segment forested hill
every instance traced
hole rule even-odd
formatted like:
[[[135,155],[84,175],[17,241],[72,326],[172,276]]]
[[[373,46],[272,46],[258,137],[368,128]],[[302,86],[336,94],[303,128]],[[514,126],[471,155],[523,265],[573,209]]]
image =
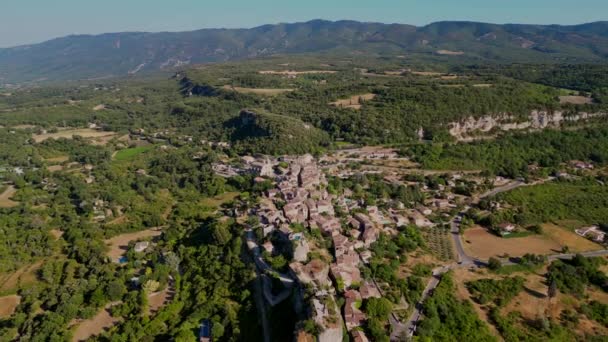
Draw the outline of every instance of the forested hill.
[[[39,44],[5,49],[0,49],[0,84],[46,79],[57,80],[94,78],[142,73],[148,71],[156,71],[190,64],[250,58],[276,54],[319,53],[373,54],[416,59],[430,58],[458,62],[600,62],[608,59],[608,21],[572,26],[502,25],[468,22],[440,22],[421,27],[397,24],[364,23],[353,21],[329,21],[315,20],[305,23],[266,25],[250,29],[207,29],[189,32],[169,33],[115,33],[92,36],[84,35],[63,37]]]

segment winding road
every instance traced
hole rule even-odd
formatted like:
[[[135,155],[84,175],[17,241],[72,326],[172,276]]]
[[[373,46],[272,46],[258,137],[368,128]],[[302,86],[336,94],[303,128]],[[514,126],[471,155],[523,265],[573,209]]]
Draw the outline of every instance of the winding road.
[[[432,276],[422,294],[407,322],[403,323],[397,322],[392,322],[395,318],[391,316],[391,324],[393,328],[391,336],[391,341],[399,341],[402,336],[413,337],[416,327],[422,316],[423,303],[440,283],[442,275],[452,269],[467,267],[487,267],[487,262],[468,255],[465,250],[463,244],[460,234],[460,224],[464,215],[471,207],[467,207],[464,211],[455,216],[451,222],[451,235],[455,248],[457,256],[457,263],[434,269]],[[500,193],[513,190],[519,187],[540,184],[555,179],[551,177],[546,179],[529,184],[519,181],[515,181],[487,192],[477,197],[480,199],[494,196]],[[557,260],[568,260],[574,258],[576,254],[572,253],[564,253],[546,256],[549,262]],[[608,256],[608,250],[602,250],[578,253],[584,257],[595,257]],[[502,266],[517,264],[510,260],[501,260]]]

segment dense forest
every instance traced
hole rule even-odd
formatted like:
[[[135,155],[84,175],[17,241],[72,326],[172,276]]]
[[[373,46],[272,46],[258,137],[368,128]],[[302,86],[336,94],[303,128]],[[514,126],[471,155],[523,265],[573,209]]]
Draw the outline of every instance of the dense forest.
[[[279,74],[259,74],[265,70],[281,70],[277,65],[290,59],[265,59],[239,63],[228,63],[187,70],[165,78],[158,76],[128,80],[114,80],[96,83],[75,83],[58,86],[18,90],[0,97],[0,124],[6,126],[22,124],[38,125],[46,128],[61,127],[79,127],[94,123],[106,131],[124,132],[142,129],[148,132],[168,130],[174,135],[186,135],[210,141],[236,142],[242,151],[275,153],[306,150],[313,151],[323,147],[331,140],[365,144],[392,143],[411,143],[420,139],[419,131],[424,132],[422,138],[437,141],[450,141],[448,130],[450,124],[467,118],[508,113],[515,118],[526,119],[532,110],[550,111],[561,109],[571,113],[579,111],[596,112],[604,108],[603,103],[576,105],[560,103],[558,98],[563,92],[559,85],[534,79],[520,81],[515,75],[503,75],[494,69],[474,74],[466,69],[460,74],[447,74],[439,72],[417,72],[415,68],[426,70],[427,65],[403,65],[393,61],[357,59],[347,61],[336,59],[322,67],[322,58],[296,58],[297,70],[319,70],[314,73],[303,73],[294,78]],[[265,115],[267,140],[245,135],[235,123],[242,110],[248,108]],[[370,93],[374,98],[362,102],[360,109],[344,108],[330,103]],[[325,132],[303,135],[302,125]],[[400,74],[384,75],[383,71],[399,70]],[[301,138],[283,141],[285,134]],[[519,70],[525,71],[528,65],[521,65]],[[275,145],[286,149],[271,148],[267,145]],[[442,70],[445,66],[438,64],[435,69]],[[594,82],[594,90],[602,86]],[[279,129],[268,130],[271,126]]]
[[[608,161],[608,127],[601,127],[567,131],[548,130],[527,134],[517,133],[508,135],[499,139],[456,144],[448,143],[438,144],[416,145],[404,148],[404,153],[412,156],[414,160],[420,163],[426,168],[451,170],[449,169],[481,170],[488,171],[492,174],[513,178],[522,177],[527,177],[533,165],[548,169],[550,173],[558,169],[559,165],[574,160],[590,161],[599,165],[605,165]]]

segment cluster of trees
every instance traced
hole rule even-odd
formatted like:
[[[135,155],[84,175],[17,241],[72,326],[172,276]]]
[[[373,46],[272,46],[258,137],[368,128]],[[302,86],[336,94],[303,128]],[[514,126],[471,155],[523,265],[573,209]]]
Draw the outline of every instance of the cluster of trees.
[[[577,340],[577,337],[573,330],[558,321],[552,320],[547,317],[543,316],[530,320],[522,317],[520,313],[515,311],[505,315],[501,315],[499,307],[493,307],[490,311],[489,317],[500,333],[503,339],[508,342],[531,341],[570,341]],[[599,335],[596,340],[601,341],[604,337]],[[592,339],[594,336],[586,336],[586,338]]]
[[[479,319],[470,302],[457,299],[454,294],[454,282],[451,274],[448,273],[443,276],[441,281],[431,297],[424,302],[424,313],[425,317],[419,325],[416,334],[421,340],[444,341],[452,341],[457,340],[496,341],[496,338],[491,334],[487,325]]]
[[[406,149],[406,153],[410,155],[426,168],[437,169],[476,169],[488,171],[492,174],[513,178],[522,177],[527,177],[530,172],[529,165],[536,164],[551,171],[557,170],[560,164],[573,160],[580,160],[591,161],[602,166],[608,162],[608,127],[597,127],[571,131],[546,130],[541,132],[524,134],[510,134],[499,139],[455,144],[434,144],[414,145]]]
[[[364,275],[371,276],[378,281],[388,284],[389,288],[385,289],[384,293],[386,298],[390,299],[393,303],[398,304],[403,296],[410,303],[415,303],[420,297],[424,288],[423,278],[428,275],[423,272],[419,272],[405,278],[399,276],[398,271],[400,267],[407,259],[407,253],[412,252],[424,246],[424,241],[418,229],[412,226],[401,228],[397,237],[392,238],[384,234],[370,247],[374,255],[370,262],[369,269],[364,269]]]
[[[418,185],[407,186],[400,184],[396,184],[388,183],[384,180],[382,175],[370,174],[358,174],[346,179],[342,179],[338,177],[331,177],[328,181],[328,192],[335,194],[342,193],[345,189],[349,189],[353,191],[352,199],[365,200],[366,204],[371,205],[390,206],[392,202],[397,201],[409,207],[413,206],[417,203],[422,203],[426,197]]]
[[[365,301],[363,309],[368,318],[365,327],[370,337],[375,341],[381,341],[388,342],[390,339],[386,332],[385,327],[393,308],[393,304],[388,300],[384,298],[370,298]]]
[[[498,306],[503,306],[509,303],[512,298],[522,291],[525,280],[523,277],[518,276],[516,277],[507,277],[503,279],[483,279],[472,281],[466,283],[467,288],[472,294],[475,301],[481,304],[492,302]]]
[[[608,304],[599,302],[599,301],[594,300],[587,304],[586,304],[581,307],[581,311],[589,318],[598,322],[608,327]]]
[[[0,158],[4,179],[12,182],[19,188],[15,199],[21,203],[15,208],[1,209],[0,229],[0,272],[5,273],[42,261],[40,269],[31,281],[9,290],[21,295],[21,302],[14,315],[0,321],[0,336],[17,336],[21,339],[34,341],[70,339],[73,332],[72,320],[90,319],[112,302],[111,314],[124,319],[99,339],[113,337],[124,340],[140,340],[146,338],[193,340],[201,321],[206,318],[213,322],[214,340],[238,338],[245,332],[255,332],[258,327],[254,305],[250,294],[251,268],[241,257],[244,253],[240,229],[232,222],[219,221],[212,216],[215,209],[199,205],[201,200],[232,190],[251,190],[251,179],[228,183],[213,173],[211,166],[216,157],[211,150],[185,146],[166,151],[152,147],[149,153],[142,153],[123,161],[111,160],[111,146],[92,146],[79,139],[36,142],[29,140],[30,133],[0,129],[0,140],[5,139]],[[144,254],[127,250],[127,263],[120,265],[109,260],[105,239],[124,232],[139,230],[164,225],[162,238]],[[79,169],[49,172],[45,158],[67,155],[71,161],[93,165],[92,170]],[[175,293],[170,303],[153,315],[149,314],[148,294],[168,288]],[[105,220],[91,220],[100,211],[112,217]],[[58,227],[63,234],[59,239],[49,232]],[[23,175],[11,171],[16,165],[24,169]],[[84,181],[86,176],[93,176],[95,182],[88,184]],[[139,281],[131,280],[136,275]]]
[[[562,292],[579,296],[583,296],[588,286],[593,285],[602,289],[603,291],[608,292],[608,276],[598,268],[607,262],[601,258],[586,258],[578,254],[571,260],[555,260],[549,267],[547,275],[547,280],[549,284],[555,282],[558,289]]]
[[[577,90],[591,92],[603,89],[608,89],[608,82],[604,76],[608,70],[607,65],[597,64],[512,64],[510,65],[495,65],[473,66],[469,70],[482,75],[494,75],[499,74],[533,83],[538,83],[553,87]]]
[[[576,219],[591,224],[603,224],[608,222],[608,187],[600,183],[594,178],[589,179],[556,181],[534,186],[521,188],[499,195],[498,199],[511,205],[518,209],[502,211],[492,215],[494,222],[498,223],[505,222],[506,218],[508,221],[523,225],[531,225],[563,219]]]

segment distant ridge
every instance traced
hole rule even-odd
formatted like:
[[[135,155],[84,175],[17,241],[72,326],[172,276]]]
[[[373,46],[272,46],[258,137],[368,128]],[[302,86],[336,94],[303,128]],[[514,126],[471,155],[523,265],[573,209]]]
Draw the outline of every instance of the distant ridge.
[[[604,62],[608,59],[608,22],[597,22],[570,26],[550,25],[489,24],[485,23],[449,21],[439,22],[420,27],[402,24],[365,23],[354,21],[336,21],[314,20],[302,23],[265,25],[249,29],[207,29],[185,32],[169,33],[126,32],[95,35],[75,35],[54,39],[43,43],[0,49],[0,83],[24,82],[44,79],[53,80],[86,79],[134,74],[169,69],[191,64],[235,60],[281,54],[320,53],[347,53],[351,52],[386,55],[409,53],[433,56],[439,55],[474,62],[565,62],[569,63]]]

